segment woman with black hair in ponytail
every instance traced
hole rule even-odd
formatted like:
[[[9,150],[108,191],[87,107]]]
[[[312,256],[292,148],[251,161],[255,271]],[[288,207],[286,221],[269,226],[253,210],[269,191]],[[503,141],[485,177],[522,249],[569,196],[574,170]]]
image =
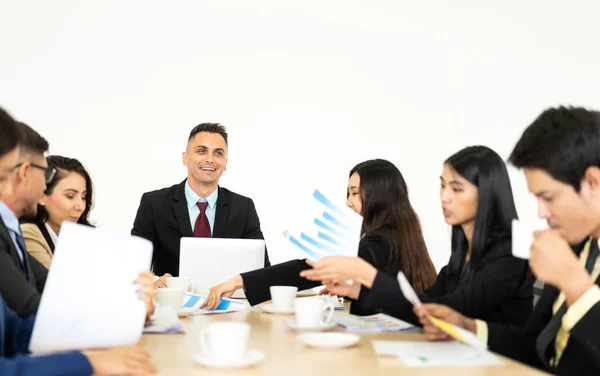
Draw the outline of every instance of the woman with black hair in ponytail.
[[[485,146],[470,146],[446,159],[440,179],[440,196],[442,209],[446,223],[452,226],[452,248],[449,262],[440,272],[434,285],[418,294],[421,301],[447,305],[467,316],[493,322],[518,325],[524,325],[533,307],[533,277],[526,260],[514,258],[511,253],[511,221],[517,217],[509,178],[505,163],[497,153]],[[344,257],[323,258],[309,270],[303,271],[302,275],[311,280],[323,281],[331,293],[355,298],[360,295],[364,306],[377,311],[382,311],[406,321],[417,323],[411,303],[404,298],[396,278],[385,274],[356,258]],[[344,280],[355,280],[352,286],[344,284]]]

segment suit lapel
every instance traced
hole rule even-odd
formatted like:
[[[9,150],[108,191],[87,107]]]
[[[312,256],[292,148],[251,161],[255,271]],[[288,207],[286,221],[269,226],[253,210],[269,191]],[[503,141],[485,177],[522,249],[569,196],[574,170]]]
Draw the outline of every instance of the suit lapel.
[[[20,266],[21,270],[24,270],[23,265],[19,257],[18,252],[13,241],[8,229],[5,224],[2,218],[0,216],[0,237],[8,246],[10,255],[13,260],[16,264]]]
[[[228,200],[227,194],[223,189],[219,187],[218,196],[216,207],[215,219],[212,237],[215,238],[220,238],[225,237],[224,234],[229,213]]]
[[[186,181],[184,180],[176,189],[173,198],[174,199],[173,208],[177,222],[178,222],[180,231],[183,237],[193,237],[193,232],[192,227],[190,222],[189,213],[187,206],[187,202],[185,196],[184,186]]]

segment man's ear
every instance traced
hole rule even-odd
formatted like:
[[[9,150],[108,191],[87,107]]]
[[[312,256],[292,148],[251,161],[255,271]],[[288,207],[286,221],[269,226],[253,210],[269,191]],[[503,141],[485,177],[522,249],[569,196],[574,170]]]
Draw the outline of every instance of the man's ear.
[[[188,166],[187,161],[187,154],[188,153],[184,152],[182,154],[182,161],[183,165],[187,167]]]
[[[587,185],[592,196],[595,197],[600,198],[600,168],[596,166],[591,166],[586,169],[582,181],[582,185]]]

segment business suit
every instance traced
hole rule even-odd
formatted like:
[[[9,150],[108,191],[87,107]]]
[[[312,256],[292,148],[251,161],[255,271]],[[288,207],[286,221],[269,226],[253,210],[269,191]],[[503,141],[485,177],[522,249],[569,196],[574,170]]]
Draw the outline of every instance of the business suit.
[[[561,303],[559,299],[560,291],[552,285],[545,284],[540,298],[525,327],[519,327],[487,323],[487,341],[489,348],[493,351],[538,368],[561,375],[600,375],[600,301],[596,301],[589,310],[580,312],[581,317],[568,332],[569,336],[556,367],[550,367],[551,360],[556,354],[555,349],[559,332],[549,332],[547,347],[541,346],[546,351],[538,351],[539,340],[555,314],[555,309]],[[600,286],[600,259],[595,259],[595,262],[587,266],[593,266],[593,277],[596,285]],[[588,251],[574,248],[575,253],[585,258]],[[566,315],[558,318],[563,328],[566,324]],[[573,303],[568,309],[574,309],[577,304]]]
[[[27,279],[27,273],[23,265],[20,260],[16,247],[2,218],[0,216],[0,293],[4,298],[8,306],[21,316],[29,316],[37,311],[46,280],[48,271],[44,266],[32,257],[25,251],[23,256],[27,257],[31,272],[29,282]]]
[[[91,364],[81,352],[69,352],[45,356],[27,357],[29,344],[35,321],[35,316],[29,316],[25,318],[19,318],[6,304],[0,295],[0,374],[4,376],[30,375],[65,376],[76,376],[91,375],[93,371]]]
[[[478,265],[474,270],[472,276],[465,281],[458,275],[449,273],[448,266],[444,267],[440,272],[433,286],[418,295],[422,302],[444,304],[469,317],[479,318],[487,321],[524,326],[533,308],[533,285],[534,279],[528,265],[527,261],[515,258],[511,255],[511,240],[506,236],[489,244]],[[386,313],[406,321],[417,324],[418,320],[414,314],[412,304],[404,298],[396,278],[379,272],[366,299],[366,303]]]
[[[186,180],[179,184],[159,190],[145,193],[142,196],[131,234],[142,237],[151,241],[154,247],[153,258],[153,270],[156,275],[162,275],[167,272],[176,277],[179,272],[180,248],[180,238],[193,236],[193,229],[189,219],[189,214],[185,194],[185,188]],[[214,225],[212,232],[212,238],[231,238],[264,239],[255,207],[251,199],[232,192],[225,188],[218,187],[218,195]],[[265,249],[265,267],[270,265],[268,255]]]
[[[299,276],[300,272],[312,268],[303,260],[293,260],[281,264],[241,274],[246,297],[251,305],[255,305],[270,299],[270,286],[278,285],[295,286],[301,290],[319,286],[321,281],[312,281]],[[379,270],[387,270],[390,263],[391,249],[390,241],[393,229],[382,228],[375,231],[367,233],[363,236],[359,244],[358,256],[368,262]],[[374,308],[365,302],[366,295],[362,290],[359,298],[351,304],[351,313],[357,315],[367,315],[375,313]],[[391,271],[387,273],[395,275],[398,271]]]
[[[31,223],[21,223],[21,228],[26,247],[29,254],[47,268],[49,269],[52,260],[54,249],[54,244],[45,224]]]

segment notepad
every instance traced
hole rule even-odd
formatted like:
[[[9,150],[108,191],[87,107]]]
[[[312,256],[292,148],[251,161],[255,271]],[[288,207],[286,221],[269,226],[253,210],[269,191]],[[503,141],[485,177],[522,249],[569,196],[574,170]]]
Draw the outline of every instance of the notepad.
[[[339,325],[348,331],[359,332],[392,332],[408,330],[416,327],[408,323],[385,314],[380,313],[375,315],[361,316],[342,314],[338,314],[334,315],[334,320]]]

